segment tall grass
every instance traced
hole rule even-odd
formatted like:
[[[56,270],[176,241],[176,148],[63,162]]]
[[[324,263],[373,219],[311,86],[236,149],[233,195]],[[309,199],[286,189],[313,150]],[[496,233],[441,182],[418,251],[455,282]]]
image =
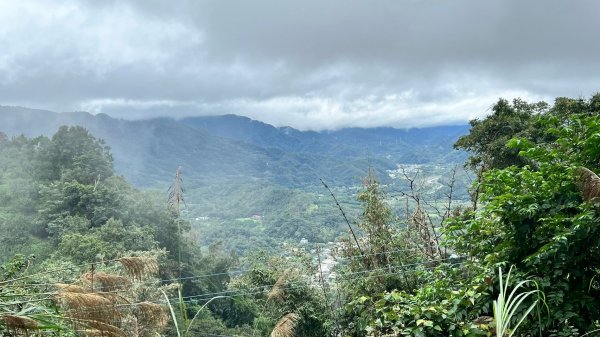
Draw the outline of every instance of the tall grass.
[[[178,337],[186,337],[190,336],[192,326],[197,318],[205,307],[213,301],[218,299],[227,298],[234,299],[229,296],[217,296],[213,297],[204,304],[196,313],[190,321],[187,317],[187,308],[184,301],[181,290],[181,286],[179,286],[178,296],[179,295],[178,301],[180,313],[183,318],[182,323],[182,327],[178,322],[174,307],[171,302],[167,294],[161,289],[160,290],[163,294],[165,298],[171,314],[174,324],[176,331]]]
[[[540,301],[544,302],[544,294],[538,287],[537,283],[532,280],[525,280],[518,283],[509,294],[508,289],[512,269],[512,265],[504,280],[501,267],[499,270],[500,293],[497,299],[493,301],[493,311],[496,324],[496,336],[501,337],[512,337],[516,332],[519,327],[533,310],[538,305]],[[521,314],[520,318],[516,315],[524,302],[532,297],[536,297],[530,305]],[[536,289],[527,291],[520,292],[520,289],[524,288],[529,284],[533,284]],[[516,321],[516,324],[510,325]]]

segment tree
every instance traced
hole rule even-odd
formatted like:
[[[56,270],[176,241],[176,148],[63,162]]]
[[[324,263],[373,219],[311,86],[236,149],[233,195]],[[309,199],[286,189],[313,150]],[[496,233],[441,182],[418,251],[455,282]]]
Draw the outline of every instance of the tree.
[[[64,181],[74,180],[83,184],[92,184],[114,175],[113,162],[109,147],[101,140],[95,138],[84,128],[80,126],[61,126],[55,135],[52,137],[51,142],[46,154],[48,156],[47,160],[53,164],[50,173],[50,179],[60,179]]]
[[[453,219],[447,225],[445,234],[449,242],[458,252],[472,257],[487,264],[500,264],[513,265],[538,283],[546,296],[550,310],[550,319],[541,326],[546,331],[568,329],[570,324],[581,331],[591,331],[600,317],[600,285],[597,281],[600,268],[600,215],[597,201],[587,200],[581,188],[586,183],[581,181],[584,166],[588,172],[600,172],[600,113],[597,95],[588,100],[557,99],[555,105],[545,113],[536,117],[535,125],[540,129],[534,138],[514,138],[505,144],[507,150],[517,154],[522,165],[505,166],[499,165],[482,175],[480,201],[484,207]],[[502,153],[498,153],[499,158],[494,158],[489,152],[491,162],[503,161]]]
[[[501,98],[492,108],[492,114],[482,120],[475,119],[470,121],[471,128],[468,135],[461,136],[453,146],[457,149],[465,150],[471,153],[468,164],[471,168],[504,168],[513,165],[521,166],[526,163],[523,158],[518,156],[518,151],[505,147],[507,141],[514,137],[527,136],[533,132],[533,126],[536,115],[546,111],[548,106],[545,102],[541,102],[530,104],[516,98],[512,104]]]
[[[530,285],[522,294],[537,294],[538,298],[524,297],[517,310],[508,312],[511,317],[529,317],[519,327],[519,335],[576,336],[597,331],[600,318],[600,226],[600,115],[600,95],[595,95],[590,100],[558,98],[552,107],[537,103],[533,105],[517,100],[511,105],[502,100],[494,107],[494,114],[482,121],[475,121],[470,134],[462,138],[457,145],[474,152],[471,163],[479,172],[475,197],[479,208],[455,210],[442,226],[443,245],[453,253],[438,265],[416,271],[416,275],[427,278],[415,292],[392,290],[379,294],[367,293],[356,297],[347,306],[353,320],[347,326],[353,335],[472,336],[489,336],[493,323],[491,303],[494,298],[505,298],[499,286],[521,290],[522,285]],[[494,272],[499,267],[506,269],[517,267],[511,272],[510,285],[504,284]],[[535,319],[526,315],[538,303],[542,303]]]
[[[280,325],[286,322],[286,318],[293,318],[293,322],[287,322],[287,328],[293,328],[295,336],[320,337],[330,335],[332,327],[331,316],[331,310],[328,306],[323,294],[310,279],[315,269],[309,269],[299,260],[292,256],[280,257],[270,255],[265,252],[259,252],[248,258],[249,269],[246,273],[232,281],[229,290],[233,296],[238,292],[245,293],[247,289],[255,290],[242,297],[238,297],[229,314],[237,314],[239,322],[251,323],[259,336],[277,336],[285,326]]]
[[[369,169],[368,174],[363,181],[363,187],[356,198],[361,202],[362,210],[361,218],[358,222],[358,230],[355,237],[342,239],[341,258],[347,258],[347,261],[339,272],[339,281],[341,285],[343,295],[347,298],[352,298],[360,295],[378,293],[385,290],[398,289],[407,289],[411,287],[411,283],[403,273],[395,273],[395,266],[412,262],[414,255],[405,253],[409,250],[405,228],[401,228],[392,216],[392,212],[373,170]],[[353,279],[347,281],[345,275],[352,275],[358,272],[366,277],[357,280]]]

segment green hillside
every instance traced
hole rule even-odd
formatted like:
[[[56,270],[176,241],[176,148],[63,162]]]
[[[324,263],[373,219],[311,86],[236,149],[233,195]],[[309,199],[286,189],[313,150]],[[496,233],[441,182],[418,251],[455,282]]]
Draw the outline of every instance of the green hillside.
[[[278,128],[238,116],[204,117],[176,120],[166,118],[136,121],[113,119],[106,115],[92,115],[84,112],[62,113],[11,107],[0,107],[1,129],[9,135],[25,134],[34,138],[40,134],[51,136],[62,125],[82,125],[95,136],[105,141],[110,148],[116,172],[138,187],[154,189],[160,193],[165,193],[177,168],[181,166],[186,190],[184,215],[198,231],[198,239],[205,244],[222,240],[227,247],[242,251],[256,247],[269,247],[274,250],[284,241],[296,242],[303,238],[312,238],[324,242],[334,241],[345,229],[345,224],[331,198],[321,184],[320,178],[330,184],[353,219],[359,214],[355,191],[370,166],[374,168],[391,196],[406,188],[405,179],[392,178],[399,165],[420,169],[422,179],[436,185],[427,191],[434,194],[444,182],[444,177],[456,166],[462,165],[464,153],[452,149],[451,144],[466,130],[464,126],[406,130],[386,129],[349,129],[325,132],[304,132],[288,128]],[[458,176],[456,197],[467,200],[466,187],[469,183],[465,172],[461,170]],[[318,223],[322,227],[316,235],[311,228]],[[243,220],[257,215],[261,220],[250,222]]]

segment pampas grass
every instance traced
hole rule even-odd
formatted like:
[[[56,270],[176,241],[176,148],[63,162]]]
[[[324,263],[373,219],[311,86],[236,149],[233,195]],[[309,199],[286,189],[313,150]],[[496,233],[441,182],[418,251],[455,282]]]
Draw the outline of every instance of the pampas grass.
[[[98,289],[101,291],[106,292],[114,291],[128,287],[131,285],[131,281],[126,277],[118,275],[108,274],[100,272],[88,272],[84,274],[80,277],[84,280],[92,282],[95,284],[97,281],[102,286]]]
[[[137,305],[138,316],[137,316],[140,323],[145,326],[150,326],[155,327],[161,330],[165,328],[169,320],[169,315],[167,310],[164,306],[157,304],[149,302],[142,302]]]
[[[125,257],[112,261],[119,261],[125,273],[121,275],[112,274],[96,271],[96,263],[91,263],[91,270],[81,275],[79,281],[75,284],[54,283],[57,291],[54,296],[42,300],[52,299],[62,309],[61,315],[47,312],[43,315],[32,313],[31,307],[18,314],[13,313],[0,315],[0,323],[11,336],[36,336],[47,331],[59,331],[72,330],[78,336],[93,337],[97,336],[108,337],[147,337],[160,335],[169,323],[169,316],[166,307],[147,301],[152,299],[152,291],[148,291],[151,286],[140,286],[134,279],[139,281],[148,276],[155,276],[159,271],[158,259],[149,256]],[[59,319],[60,323],[56,323],[44,319],[45,315]],[[147,302],[137,303],[140,297]]]
[[[38,329],[38,323],[34,320],[30,318],[21,316],[13,315],[4,315],[3,318],[5,322],[6,327],[11,333],[13,335],[17,336],[21,334],[27,336],[29,335],[29,331]]]
[[[88,320],[82,320],[81,323],[90,329],[84,329],[86,337],[93,337],[97,336],[108,337],[128,337],[128,334],[126,332],[114,325],[105,323],[100,321]]]
[[[85,320],[107,322],[107,323],[116,321],[121,318],[119,311],[114,306],[112,301],[98,294],[86,293],[81,293],[61,292],[57,295],[67,310],[67,317],[73,320]]]
[[[68,284],[56,283],[55,286],[56,287],[62,292],[79,293],[87,293],[87,291],[84,287],[72,284]]]
[[[281,302],[285,299],[285,286],[289,273],[287,269],[277,280],[267,295],[267,299],[269,300],[273,300]]]
[[[285,315],[278,321],[270,335],[272,337],[293,337],[297,322],[299,321],[300,317],[297,313],[289,313]]]
[[[594,199],[600,198],[600,177],[590,170],[584,167],[579,167],[576,171],[578,178],[578,185],[582,192],[584,200],[587,201]]]
[[[147,276],[153,276],[159,273],[159,267],[158,263],[155,258],[143,256],[138,257],[124,257],[119,259],[119,261],[123,266],[129,275],[134,279],[140,280]]]

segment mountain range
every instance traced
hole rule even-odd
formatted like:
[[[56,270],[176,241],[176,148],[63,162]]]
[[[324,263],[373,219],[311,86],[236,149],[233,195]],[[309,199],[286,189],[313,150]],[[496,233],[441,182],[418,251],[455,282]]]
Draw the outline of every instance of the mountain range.
[[[396,214],[404,208],[393,195],[407,188],[406,181],[392,173],[401,164],[413,173],[420,170],[425,193],[434,198],[443,197],[450,170],[464,162],[466,154],[453,149],[452,145],[459,136],[468,132],[466,125],[410,129],[378,128],[369,129],[353,128],[320,132],[302,131],[289,127],[275,127],[265,123],[234,115],[198,117],[180,119],[160,118],[141,120],[123,120],[106,115],[83,112],[58,113],[19,107],[0,106],[0,131],[10,136],[25,135],[31,137],[42,135],[51,137],[61,125],[79,125],[85,127],[95,136],[104,140],[111,148],[117,173],[138,187],[156,189],[165,193],[173,180],[176,169],[181,166],[184,179],[186,206],[182,215],[191,222],[201,245],[223,242],[226,247],[240,252],[257,249],[273,249],[283,242],[297,242],[303,238],[314,238],[322,242],[332,241],[346,231],[346,225],[336,205],[321,184],[321,178],[331,187],[351,221],[360,217],[361,207],[356,198],[357,187],[371,166],[390,196],[390,205]],[[467,199],[468,174],[461,172],[457,177],[456,196],[460,199]]]
[[[468,125],[405,129],[383,128],[362,129],[352,128],[324,132],[302,131],[289,127],[277,127],[245,117],[233,115],[194,117],[181,119],[161,118],[142,120],[126,120],[113,118],[105,114],[92,114],[85,112],[70,112],[62,113],[18,107],[0,106],[0,131],[12,136],[22,134],[28,136],[51,135],[62,125],[82,125],[97,137],[104,139],[111,148],[117,172],[139,187],[163,187],[170,182],[177,167],[181,166],[189,185],[199,186],[232,182],[248,179],[273,183],[292,188],[319,185],[319,177],[338,185],[356,184],[370,166],[382,171],[396,168],[397,164],[461,163],[466,155],[451,148],[457,138],[468,131]]]

